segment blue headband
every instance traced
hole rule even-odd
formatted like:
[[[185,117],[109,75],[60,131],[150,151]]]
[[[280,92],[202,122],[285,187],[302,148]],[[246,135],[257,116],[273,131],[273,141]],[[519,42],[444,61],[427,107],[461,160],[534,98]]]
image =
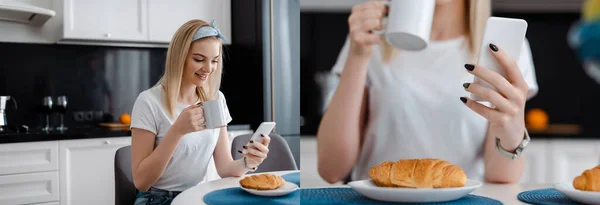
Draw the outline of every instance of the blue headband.
[[[199,39],[211,36],[214,36],[224,41],[227,41],[227,37],[221,33],[221,32],[216,26],[216,21],[213,19],[210,26],[204,26],[198,29],[198,30],[194,36],[193,37],[192,42]]]

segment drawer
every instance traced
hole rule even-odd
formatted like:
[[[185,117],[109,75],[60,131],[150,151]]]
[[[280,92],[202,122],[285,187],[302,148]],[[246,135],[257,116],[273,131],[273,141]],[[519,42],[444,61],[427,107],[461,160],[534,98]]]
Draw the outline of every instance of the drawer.
[[[16,143],[0,144],[0,175],[9,174],[13,174],[28,173],[46,171],[54,171],[58,170],[58,158],[59,154],[58,149],[58,141],[48,141],[46,142],[38,142]]]
[[[23,174],[8,175],[0,176],[0,204],[4,205],[23,204],[29,204],[47,202],[55,202],[59,200],[59,180],[58,182],[59,176],[58,171],[51,172],[46,172]]]
[[[46,202],[48,203],[44,203],[32,204],[33,205],[59,205],[59,202]]]

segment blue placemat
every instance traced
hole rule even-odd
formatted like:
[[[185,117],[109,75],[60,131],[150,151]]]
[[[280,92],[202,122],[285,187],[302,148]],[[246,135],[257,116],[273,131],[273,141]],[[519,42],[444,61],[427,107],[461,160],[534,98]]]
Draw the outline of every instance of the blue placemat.
[[[580,204],[569,199],[564,195],[555,189],[553,188],[548,188],[546,189],[542,189],[526,191],[519,193],[517,197],[519,200],[528,203],[538,205],[576,205]]]
[[[287,195],[276,197],[267,197],[254,195],[247,192],[238,187],[230,188],[218,190],[209,193],[204,196],[204,202],[209,205],[220,205],[243,204],[250,204],[273,205],[296,205],[300,204],[300,195],[299,191],[295,191]]]
[[[295,172],[297,173],[292,173],[284,175],[282,175],[282,178],[287,181],[295,184],[299,186],[300,188],[300,172]]]
[[[395,203],[383,202],[370,199],[364,196],[350,188],[322,188],[318,189],[301,189],[301,204],[345,204],[352,205],[367,204],[371,205],[388,204],[405,204],[403,203]],[[469,195],[454,201],[435,203],[420,203],[417,205],[438,205],[442,204],[453,205],[501,205],[501,202],[493,199],[469,194]]]

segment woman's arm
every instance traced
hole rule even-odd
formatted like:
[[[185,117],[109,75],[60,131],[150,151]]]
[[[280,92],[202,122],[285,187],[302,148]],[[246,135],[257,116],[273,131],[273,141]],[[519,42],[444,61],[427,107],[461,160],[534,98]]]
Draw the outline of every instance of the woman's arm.
[[[175,132],[171,129],[167,132],[160,144],[154,150],[155,134],[146,130],[136,128],[132,128],[132,143],[131,147],[132,165],[132,173],[135,187],[139,190],[143,192],[147,191],[159,178],[165,170],[169,161],[171,158],[180,140],[183,135]]]
[[[486,181],[494,183],[517,183],[521,176],[524,169],[525,161],[524,155],[521,155],[518,159],[512,160],[507,158],[503,156],[496,150],[495,145],[495,137],[488,129],[484,147],[485,178]]]
[[[231,148],[226,126],[225,128],[220,128],[219,138],[213,154],[217,171],[220,177],[224,178],[229,177],[238,177],[244,175],[247,171],[244,165],[243,158],[236,160],[234,160],[231,154]],[[255,168],[266,158],[269,151],[268,146],[270,142],[270,136],[262,136],[263,138],[262,143],[256,141],[247,143],[244,148],[240,148],[240,150],[244,150],[243,155],[247,158],[246,161],[248,167]]]
[[[345,178],[356,163],[360,149],[361,136],[364,130],[368,95],[365,85],[366,77],[366,63],[369,59],[364,59],[348,58],[340,82],[324,115],[319,126],[317,137],[318,163],[318,171],[321,177],[326,181],[330,183],[335,183]]]
[[[224,128],[220,128],[219,138],[218,140],[213,154],[216,168],[218,173],[221,178],[232,177],[238,177],[244,175],[248,171],[244,168],[243,159],[234,160],[231,154],[231,148],[230,143],[228,138],[227,129],[225,126]]]
[[[318,170],[321,177],[327,182],[334,183],[345,178],[356,163],[360,149],[361,136],[365,125],[365,115],[367,96],[366,88],[367,65],[373,53],[373,45],[381,43],[381,37],[372,30],[382,29],[382,19],[388,9],[382,1],[368,1],[353,7],[348,21],[350,34],[350,44],[340,81],[332,99],[321,121],[317,135],[318,163]]]

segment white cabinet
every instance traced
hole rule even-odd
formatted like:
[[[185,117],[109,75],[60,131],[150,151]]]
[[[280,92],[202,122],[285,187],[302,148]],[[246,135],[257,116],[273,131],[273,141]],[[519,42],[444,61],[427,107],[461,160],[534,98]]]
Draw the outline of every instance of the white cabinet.
[[[585,170],[600,164],[600,140],[541,140],[533,139],[524,152],[526,159],[526,163],[524,172],[520,182],[522,183],[545,184],[549,184],[565,182],[571,182],[575,177],[579,175]]]
[[[131,144],[131,137],[120,137],[116,138],[88,139],[59,141],[60,157],[60,205],[76,205],[80,204],[95,205],[114,204],[115,197],[114,194],[114,157],[117,149]]]
[[[529,183],[540,184],[546,182],[547,174],[547,159],[546,149],[548,142],[536,140],[528,145],[523,156],[526,158],[526,162],[524,171],[521,178],[521,183]]]
[[[137,0],[57,0],[58,6],[62,11],[62,35],[58,40],[59,43],[68,44],[83,44],[129,46],[167,46],[177,29],[186,22],[193,19],[199,19],[209,22],[213,19],[217,20],[217,25],[224,35],[231,38],[231,0],[185,0],[163,1]]]
[[[7,144],[0,144],[0,175],[37,172],[44,171],[54,171],[58,170],[58,141],[48,141],[46,142],[13,143]]]
[[[147,19],[148,0],[104,0],[100,1],[94,0],[64,0],[63,8],[64,14],[64,38],[71,39],[110,41],[145,41],[148,37],[148,26]]]
[[[550,179],[552,179],[551,183],[570,182],[577,176],[581,174],[584,170],[592,168],[598,164],[598,160],[600,156],[600,143],[596,141],[584,140],[556,140],[550,142],[548,148],[549,148],[548,153],[552,159],[551,166],[548,170],[552,175]]]
[[[231,21],[231,9],[230,0],[179,0],[175,1],[151,1],[148,5],[149,41],[154,42],[161,42],[166,43],[170,42],[177,29],[186,22],[193,19],[198,19],[203,20],[209,23],[212,19],[216,20],[217,26],[225,36],[231,38],[231,26],[229,22]]]
[[[28,204],[46,202],[59,201],[59,192],[58,171],[53,171],[51,172],[46,172],[22,174],[8,175],[0,176],[0,204],[5,205]]]

